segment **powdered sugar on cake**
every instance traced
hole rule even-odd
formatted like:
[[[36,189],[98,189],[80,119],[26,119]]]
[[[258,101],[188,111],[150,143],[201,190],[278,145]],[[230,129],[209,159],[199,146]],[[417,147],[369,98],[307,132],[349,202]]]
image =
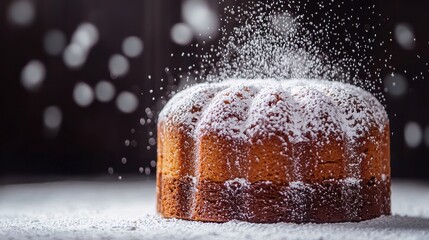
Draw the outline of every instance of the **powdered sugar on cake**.
[[[230,80],[219,83],[210,83],[200,84],[189,88],[179,93],[171,99],[160,114],[160,121],[164,121],[168,124],[183,124],[195,135],[199,135],[205,132],[215,132],[222,137],[247,140],[258,134],[274,134],[280,132],[288,136],[288,142],[296,142],[307,141],[306,136],[315,137],[318,133],[325,136],[333,134],[339,138],[345,137],[348,141],[352,142],[375,127],[381,132],[388,121],[387,115],[382,105],[369,93],[359,88],[349,84],[320,80],[280,80],[267,79],[265,80]]]

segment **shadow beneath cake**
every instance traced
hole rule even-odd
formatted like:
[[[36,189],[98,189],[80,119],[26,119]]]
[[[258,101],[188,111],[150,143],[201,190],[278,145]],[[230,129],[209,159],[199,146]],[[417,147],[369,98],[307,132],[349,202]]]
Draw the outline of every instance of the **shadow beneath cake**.
[[[422,231],[429,231],[429,218],[419,217],[414,217],[395,215],[390,216],[384,216],[374,219],[366,221],[356,223],[352,224],[348,223],[344,224],[345,228],[366,229],[389,230],[399,230]]]

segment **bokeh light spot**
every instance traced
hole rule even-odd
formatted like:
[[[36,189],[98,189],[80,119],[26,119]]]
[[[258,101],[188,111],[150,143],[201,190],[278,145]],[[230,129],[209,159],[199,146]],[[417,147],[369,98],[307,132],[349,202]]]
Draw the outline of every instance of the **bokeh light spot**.
[[[7,12],[9,21],[13,24],[20,26],[27,26],[31,24],[34,20],[36,12],[34,5],[31,1],[25,0],[16,0],[11,3]]]
[[[196,34],[197,39],[198,38],[206,39],[210,36],[215,37],[220,24],[219,19],[217,15],[214,10],[210,8],[208,1],[204,0],[187,0],[183,2],[182,9],[182,17],[187,24],[193,29]]]
[[[193,38],[193,32],[192,30],[187,24],[183,23],[176,23],[172,28],[170,34],[173,41],[175,43],[179,45],[186,45],[190,44]]]
[[[73,34],[71,42],[66,48],[63,54],[63,58],[65,63],[68,67],[72,69],[76,69],[82,66],[86,61],[88,55],[92,47],[98,42],[99,36],[98,30],[94,24],[86,22],[79,25]]]
[[[76,104],[82,107],[86,107],[90,105],[93,102],[94,98],[94,93],[92,89],[88,84],[83,82],[80,82],[76,84],[73,92],[73,97]]]
[[[143,50],[143,44],[140,38],[139,38],[135,36],[130,36],[126,38],[125,38],[122,44],[122,50],[125,56],[132,58],[138,57],[142,52]]]
[[[21,73],[21,82],[22,84],[26,89],[30,91],[34,91],[38,90],[44,80],[46,74],[46,70],[44,64],[41,62],[37,60],[30,60],[24,67]]]
[[[63,59],[65,63],[69,68],[74,69],[81,67],[85,62],[86,61],[87,53],[79,44],[73,43],[66,47],[63,54]]]
[[[116,105],[121,112],[126,113],[130,113],[134,112],[137,108],[139,103],[137,98],[133,93],[129,92],[121,92],[118,96],[116,100]]]
[[[415,148],[419,146],[422,140],[422,129],[418,123],[414,122],[408,122],[405,126],[404,131],[404,135],[405,141],[408,147],[413,148]]]
[[[398,97],[403,95],[407,92],[408,86],[407,80],[406,79],[404,75],[396,73],[392,73],[392,74],[387,75],[384,80],[384,86],[388,93],[393,96]]]
[[[99,33],[97,27],[93,24],[88,22],[84,22],[79,25],[74,33],[72,37],[72,42],[80,45],[86,50],[88,50],[95,45],[98,41],[99,37]]]
[[[127,59],[123,56],[119,54],[114,54],[109,60],[108,67],[111,75],[113,76],[111,77],[119,77],[123,76],[127,74],[129,70],[129,63]]]
[[[149,138],[148,143],[152,146],[153,146],[157,143],[156,142],[155,138]]]
[[[112,100],[116,92],[115,88],[113,84],[107,81],[101,81],[97,83],[95,87],[95,95],[97,100],[101,102],[108,102]]]
[[[62,113],[60,108],[56,106],[49,106],[44,110],[43,119],[43,120],[45,127],[51,130],[57,130],[60,126],[62,122]]]
[[[415,37],[413,29],[410,24],[401,23],[395,26],[395,28],[394,35],[397,42],[401,47],[407,50],[412,50],[415,46]]]

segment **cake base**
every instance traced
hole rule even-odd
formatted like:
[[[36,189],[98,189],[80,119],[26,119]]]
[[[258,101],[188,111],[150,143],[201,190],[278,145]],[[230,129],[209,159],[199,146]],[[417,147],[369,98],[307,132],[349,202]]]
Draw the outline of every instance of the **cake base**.
[[[390,199],[390,179],[386,178],[378,180],[374,177],[367,180],[360,180],[351,178],[339,180],[325,180],[318,183],[295,182],[280,184],[273,183],[269,181],[250,183],[241,178],[222,183],[203,180],[197,182],[192,177],[178,178],[159,175],[157,184],[158,202],[157,210],[163,217],[216,222],[226,222],[232,220],[238,220],[259,223],[289,222],[302,223],[308,222],[321,223],[360,221],[391,214]]]

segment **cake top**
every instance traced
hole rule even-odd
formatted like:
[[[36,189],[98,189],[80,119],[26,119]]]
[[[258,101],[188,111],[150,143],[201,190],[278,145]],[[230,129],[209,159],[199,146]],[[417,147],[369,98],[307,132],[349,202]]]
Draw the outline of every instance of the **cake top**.
[[[376,129],[381,132],[388,122],[388,118],[384,108],[376,98],[368,92],[351,84],[322,80],[312,80],[298,79],[290,80],[258,79],[252,80],[237,79],[214,83],[205,83],[192,86],[178,93],[169,101],[160,114],[159,121],[186,129],[191,134],[197,136],[209,132],[215,132],[220,136],[245,140],[253,137],[274,134],[283,134],[288,137],[288,142],[299,142],[308,140],[317,136],[334,136],[340,139],[346,137],[349,141],[353,141],[372,129]]]

